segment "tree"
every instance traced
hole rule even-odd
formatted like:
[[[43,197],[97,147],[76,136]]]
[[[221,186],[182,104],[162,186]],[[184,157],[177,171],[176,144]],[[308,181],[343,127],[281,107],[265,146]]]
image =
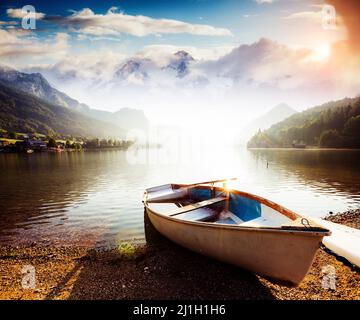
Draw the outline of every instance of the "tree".
[[[303,141],[308,145],[315,145],[323,147],[332,147],[336,148],[343,147],[360,148],[360,97],[351,99],[347,98],[341,100],[332,102],[306,110],[300,113],[294,115],[272,126],[260,134],[260,131],[249,141],[249,146],[253,146],[262,147],[271,145],[269,142],[278,147],[289,147],[293,141]]]
[[[9,138],[12,139],[16,139],[16,133],[14,132],[9,132]]]
[[[57,146],[56,142],[54,138],[49,138],[47,145],[48,148],[56,148]]]
[[[96,138],[86,141],[86,147],[89,148],[98,148],[100,145],[100,143],[99,139]]]
[[[360,115],[359,115],[355,117],[351,117],[346,123],[344,129],[344,133],[345,135],[354,136],[359,136],[360,134]]]
[[[344,129],[344,133],[346,145],[348,147],[356,148],[360,148],[360,115],[359,115],[355,117],[351,117],[346,123]]]
[[[74,143],[73,146],[73,148],[77,150],[81,150],[82,146],[80,143]]]
[[[73,147],[73,143],[72,145],[71,142],[68,140],[67,139],[65,146],[65,148],[72,148]]]
[[[102,139],[100,142],[100,147],[103,148],[107,147],[108,145],[108,141],[106,139]]]
[[[342,138],[337,130],[327,130],[322,133],[320,137],[320,141],[319,142],[321,147],[332,148],[337,148],[342,146],[343,142]]]

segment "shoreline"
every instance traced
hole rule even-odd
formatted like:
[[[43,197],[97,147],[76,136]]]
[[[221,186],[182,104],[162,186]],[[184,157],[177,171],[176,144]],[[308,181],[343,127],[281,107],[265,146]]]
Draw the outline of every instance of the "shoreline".
[[[319,249],[309,273],[298,287],[286,287],[275,284],[257,275],[197,254],[180,247],[161,236],[145,219],[147,245],[135,246],[125,242],[119,249],[104,250],[85,247],[68,246],[56,247],[35,245],[23,247],[0,246],[0,272],[2,276],[0,282],[0,299],[146,299],[175,299],[250,300],[315,300],[334,299],[347,300],[360,299],[360,275],[359,270],[346,263],[323,248]],[[337,222],[360,229],[360,209],[325,217],[330,221]],[[36,284],[34,289],[23,289],[21,285],[22,269],[26,265],[35,266]],[[322,287],[323,268],[329,265],[336,269],[336,290],[327,290]]]
[[[268,148],[262,147],[264,148],[246,148],[249,150],[300,150],[305,151],[303,150],[314,151],[356,151],[360,151],[360,148],[330,148],[312,147],[301,148],[285,147],[274,147]]]
[[[100,151],[118,150],[125,151],[126,151],[130,148],[120,147],[105,147],[101,148],[93,148],[73,149],[69,148],[58,150],[54,150],[48,149],[40,151],[34,151],[30,154],[34,153],[37,154],[56,153],[62,153],[77,152],[81,152]],[[6,151],[0,151],[0,154],[27,154],[27,152],[21,151],[10,151],[12,152]]]

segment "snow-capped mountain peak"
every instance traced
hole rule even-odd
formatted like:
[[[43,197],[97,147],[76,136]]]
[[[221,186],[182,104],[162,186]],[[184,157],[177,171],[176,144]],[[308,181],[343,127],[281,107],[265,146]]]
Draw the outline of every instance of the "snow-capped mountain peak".
[[[115,73],[115,78],[121,79],[124,80],[128,79],[130,76],[138,79],[142,79],[143,80],[148,78],[148,74],[146,70],[147,66],[147,65],[151,62],[147,59],[134,58],[129,60],[122,65],[120,67]]]
[[[187,52],[182,50],[175,53],[174,56],[171,61],[167,67],[168,69],[175,70],[177,75],[177,77],[181,78],[188,74],[189,70],[189,64],[195,59]]]

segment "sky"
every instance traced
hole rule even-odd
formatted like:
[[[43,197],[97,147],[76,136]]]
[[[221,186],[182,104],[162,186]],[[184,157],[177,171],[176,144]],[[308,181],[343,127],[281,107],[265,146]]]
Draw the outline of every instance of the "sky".
[[[314,46],[320,42],[327,43],[341,38],[341,32],[329,32],[321,27],[321,17],[316,18],[316,13],[320,13],[322,1],[298,0],[205,0],[174,0],[170,1],[158,0],[70,1],[51,2],[47,1],[35,1],[31,2],[27,1],[2,1],[1,6],[0,19],[4,22],[13,20],[6,10],[20,8],[24,5],[31,4],[35,7],[36,11],[46,14],[44,18],[38,21],[38,29],[37,36],[42,39],[47,38],[57,32],[66,32],[72,35],[85,34],[101,42],[94,47],[107,46],[116,47],[116,42],[126,43],[126,53],[133,53],[147,45],[156,43],[177,45],[194,46],[206,48],[238,45],[242,43],[251,43],[262,37],[269,38],[290,45],[310,45]],[[108,26],[105,30],[85,28],[78,28],[73,32],[59,23],[50,23],[60,16],[65,18],[80,12],[85,8],[89,9],[96,15],[107,15],[108,19],[104,19],[104,24],[110,21],[109,10],[129,16],[143,16],[155,19],[170,19],[187,23],[191,25],[206,25],[215,29],[198,33],[194,32],[175,33],[167,32],[166,27],[142,34],[136,32],[134,27],[128,32],[123,32],[126,28],[118,28],[119,32],[114,32],[115,28]],[[71,45],[76,46],[77,38],[73,37]],[[100,33],[104,37],[100,40]],[[313,27],[317,24],[318,28]]]
[[[321,0],[167,0],[53,1],[28,1],[1,1],[0,6],[0,63],[27,72],[40,72],[57,88],[92,107],[104,110],[115,111],[122,107],[141,108],[155,123],[168,124],[188,123],[195,126],[205,122],[215,124],[220,121],[234,128],[264,113],[277,104],[285,102],[298,111],[334,99],[357,95],[359,82],[358,22],[354,14],[358,8],[357,0],[342,1],[330,0],[326,4]],[[25,14],[20,8],[30,4],[36,9],[36,29],[26,30],[20,24]],[[180,51],[185,51],[189,56],[175,55]],[[180,73],[177,68],[185,66]],[[180,59],[184,59],[184,65],[180,64]]]

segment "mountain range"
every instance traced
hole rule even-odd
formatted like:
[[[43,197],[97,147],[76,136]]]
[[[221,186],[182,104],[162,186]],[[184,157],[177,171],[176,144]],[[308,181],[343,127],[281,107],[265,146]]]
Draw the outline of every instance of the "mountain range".
[[[83,115],[80,113],[56,104],[52,104],[45,100],[39,98],[34,95],[13,87],[3,81],[0,81],[0,128],[10,132],[35,132],[50,135],[57,134],[88,137],[113,137],[124,136],[125,132],[118,127]]]
[[[152,76],[157,75],[163,71],[169,71],[172,73],[174,73],[176,78],[182,78],[186,76],[189,72],[189,68],[191,63],[196,60],[187,52],[183,50],[176,52],[169,57],[165,63],[160,63],[150,58],[134,57],[127,60],[119,65],[115,70],[113,78],[113,82],[119,81],[128,81],[134,83],[134,79],[139,80],[137,81],[143,83],[151,79]]]
[[[77,113],[76,120],[80,122],[81,116],[86,123],[91,122],[94,128],[90,130],[94,135],[116,137],[123,136],[128,130],[135,129],[147,130],[149,123],[142,110],[123,108],[116,112],[109,112],[90,108],[88,105],[82,103],[51,86],[42,74],[38,73],[24,73],[8,67],[0,66],[0,80],[4,94],[2,99],[6,96],[10,98],[12,93],[18,97],[22,94],[33,96],[32,105],[38,104],[43,107],[50,108],[60,107],[66,109],[61,112],[56,112],[57,116],[64,115],[68,118],[68,112]],[[57,131],[51,122],[52,126],[43,125],[37,126],[43,130],[46,128],[59,133],[67,134],[68,132],[85,134],[84,130],[77,131],[70,127],[66,128],[66,125],[61,125],[62,131]],[[16,126],[17,130],[21,129],[20,124],[28,119],[21,119],[22,114],[16,113],[19,118]],[[6,100],[1,100],[3,108],[6,103]],[[10,88],[17,89],[13,92],[9,91]],[[57,120],[61,123],[61,117]],[[15,107],[20,107],[16,103]],[[96,127],[99,129],[97,133]],[[56,108],[57,111],[61,110]]]
[[[97,85],[105,83],[114,85],[119,83],[142,84],[153,79],[166,74],[171,78],[178,79],[183,78],[191,72],[191,63],[199,62],[189,53],[183,50],[173,53],[158,57],[136,56],[130,57],[124,60],[120,59],[112,62],[102,61],[97,61],[94,63],[89,62],[83,66],[80,62],[69,61],[65,61],[52,65],[24,67],[23,71],[29,73],[40,73],[53,82],[58,83],[63,83],[77,81],[85,81]]]
[[[297,113],[297,111],[284,103],[282,103],[272,108],[267,112],[263,115],[253,120],[244,127],[241,131],[239,135],[239,144],[244,145],[248,142],[250,138],[260,130],[264,130],[269,128],[273,125]]]

